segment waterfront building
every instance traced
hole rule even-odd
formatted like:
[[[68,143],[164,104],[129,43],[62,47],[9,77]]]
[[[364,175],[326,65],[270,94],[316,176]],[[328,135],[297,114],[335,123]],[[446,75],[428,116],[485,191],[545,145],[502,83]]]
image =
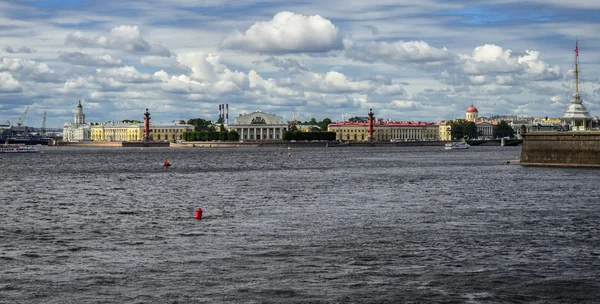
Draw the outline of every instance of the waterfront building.
[[[277,116],[273,114],[265,113],[258,110],[248,114],[239,114],[239,116],[234,118],[234,122],[228,124],[228,130],[234,130],[240,135],[240,141],[253,140],[283,140],[283,133],[288,130],[288,124],[283,123],[282,117]]]
[[[442,121],[442,122],[437,123],[438,127],[439,140],[444,141],[451,141],[452,139],[451,126],[447,121]]]
[[[65,123],[63,129],[63,141],[83,141],[91,139],[91,130],[90,125],[85,123],[85,115],[83,112],[83,108],[80,100],[79,100],[74,116],[74,121]]]
[[[490,139],[493,137],[494,125],[490,123],[486,122],[479,121],[475,123],[477,127],[477,132],[479,139],[489,138]]]
[[[400,122],[376,120],[373,124],[373,140],[378,141],[411,141],[434,140],[439,140],[438,131],[438,126],[424,122]],[[367,141],[369,135],[368,130],[369,125],[368,122],[336,122],[328,125],[328,132],[336,132],[336,141],[355,142]]]
[[[187,124],[183,124],[176,122],[172,123],[161,123],[153,125],[152,123],[150,126],[150,132],[152,140],[161,141],[168,141],[175,142],[183,139],[183,133],[194,132],[194,126]]]
[[[120,123],[106,122],[91,126],[91,139],[95,141],[106,141],[110,142],[115,141],[142,141],[144,137],[144,123]],[[193,125],[173,123],[150,124],[150,136],[152,140],[161,141],[169,141],[173,142],[183,139],[183,133],[195,131]]]

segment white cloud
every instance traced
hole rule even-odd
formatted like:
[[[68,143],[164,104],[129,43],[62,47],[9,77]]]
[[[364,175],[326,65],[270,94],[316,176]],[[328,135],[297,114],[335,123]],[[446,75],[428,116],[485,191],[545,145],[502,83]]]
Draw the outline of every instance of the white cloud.
[[[271,21],[263,22],[258,22],[253,25],[244,33],[237,32],[225,38],[221,43],[221,48],[253,52],[279,54],[294,53],[319,53],[328,52],[332,50],[339,50],[343,48],[343,38],[338,28],[329,20],[318,15],[308,16],[285,11],[276,14]]]
[[[112,78],[120,82],[131,83],[143,83],[154,82],[155,80],[152,74],[139,73],[135,67],[131,66],[127,66],[123,67],[106,69],[96,69],[98,78]]]
[[[0,71],[7,71],[11,73],[14,78],[21,80],[28,80],[42,82],[58,82],[59,80],[57,75],[50,69],[46,63],[39,63],[35,61],[26,59],[2,58],[2,61],[0,61]]]
[[[67,35],[65,44],[83,48],[90,47],[98,47],[108,49],[116,49],[131,52],[136,52],[147,53],[167,57],[171,55],[170,51],[166,47],[156,44],[151,44],[144,40],[138,27],[139,26],[130,26],[122,25],[112,29],[109,36],[101,36],[91,37],[79,31]]]
[[[372,84],[367,81],[351,81],[343,74],[335,71],[331,71],[324,74],[310,73],[304,73],[296,78],[299,82],[300,85],[307,89],[321,92],[338,93],[346,93],[370,90],[372,89]]]
[[[453,54],[449,52],[446,48],[436,48],[423,41],[399,41],[394,43],[380,42],[371,42],[361,46],[356,46],[348,50],[345,54],[350,58],[366,62],[382,62],[394,65],[401,65],[419,63],[439,63],[453,61]]]
[[[477,75],[475,76],[469,76],[469,78],[472,84],[479,85],[484,84],[486,82],[486,78],[485,75]]]
[[[390,104],[392,107],[400,109],[415,109],[417,108],[415,102],[411,100],[393,100]]]
[[[561,72],[559,66],[551,66],[540,59],[540,52],[534,51],[526,50],[526,54],[518,58],[518,63],[525,66],[526,72],[528,78],[532,78],[538,80],[550,80],[557,79],[561,76]]]
[[[6,72],[0,72],[0,92],[3,93],[14,93],[23,91],[18,80],[14,79],[12,75],[10,73]]]

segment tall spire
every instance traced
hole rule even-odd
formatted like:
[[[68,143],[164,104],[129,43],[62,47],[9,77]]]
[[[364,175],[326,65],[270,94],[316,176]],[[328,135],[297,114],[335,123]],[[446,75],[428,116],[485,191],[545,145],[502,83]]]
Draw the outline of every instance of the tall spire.
[[[575,92],[577,95],[578,91],[578,83],[579,85],[578,78],[578,72],[579,74],[578,65],[578,51],[579,53],[578,46],[578,41],[576,38],[576,43],[574,51],[575,55],[574,62],[575,60],[575,73],[576,83]]]

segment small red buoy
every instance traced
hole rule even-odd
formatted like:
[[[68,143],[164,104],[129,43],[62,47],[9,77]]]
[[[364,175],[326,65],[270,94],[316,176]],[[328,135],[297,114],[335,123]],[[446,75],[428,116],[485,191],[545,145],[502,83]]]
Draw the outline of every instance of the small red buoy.
[[[196,211],[194,218],[196,219],[200,219],[198,220],[202,219],[202,208],[197,208]]]
[[[163,165],[164,168],[167,169],[171,166],[170,162],[167,160],[166,160]]]

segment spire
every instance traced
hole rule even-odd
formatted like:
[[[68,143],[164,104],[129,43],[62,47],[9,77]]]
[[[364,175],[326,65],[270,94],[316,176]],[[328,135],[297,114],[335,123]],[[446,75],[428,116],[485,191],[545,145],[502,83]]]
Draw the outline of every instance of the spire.
[[[80,108],[82,108],[81,101],[82,100],[79,100],[78,105],[77,107]]]
[[[576,43],[574,51],[575,53],[575,59],[574,57],[575,65],[575,75],[576,81],[575,94],[578,94],[578,73],[579,73],[578,66],[578,55],[579,51],[578,46],[578,41],[576,38]]]

